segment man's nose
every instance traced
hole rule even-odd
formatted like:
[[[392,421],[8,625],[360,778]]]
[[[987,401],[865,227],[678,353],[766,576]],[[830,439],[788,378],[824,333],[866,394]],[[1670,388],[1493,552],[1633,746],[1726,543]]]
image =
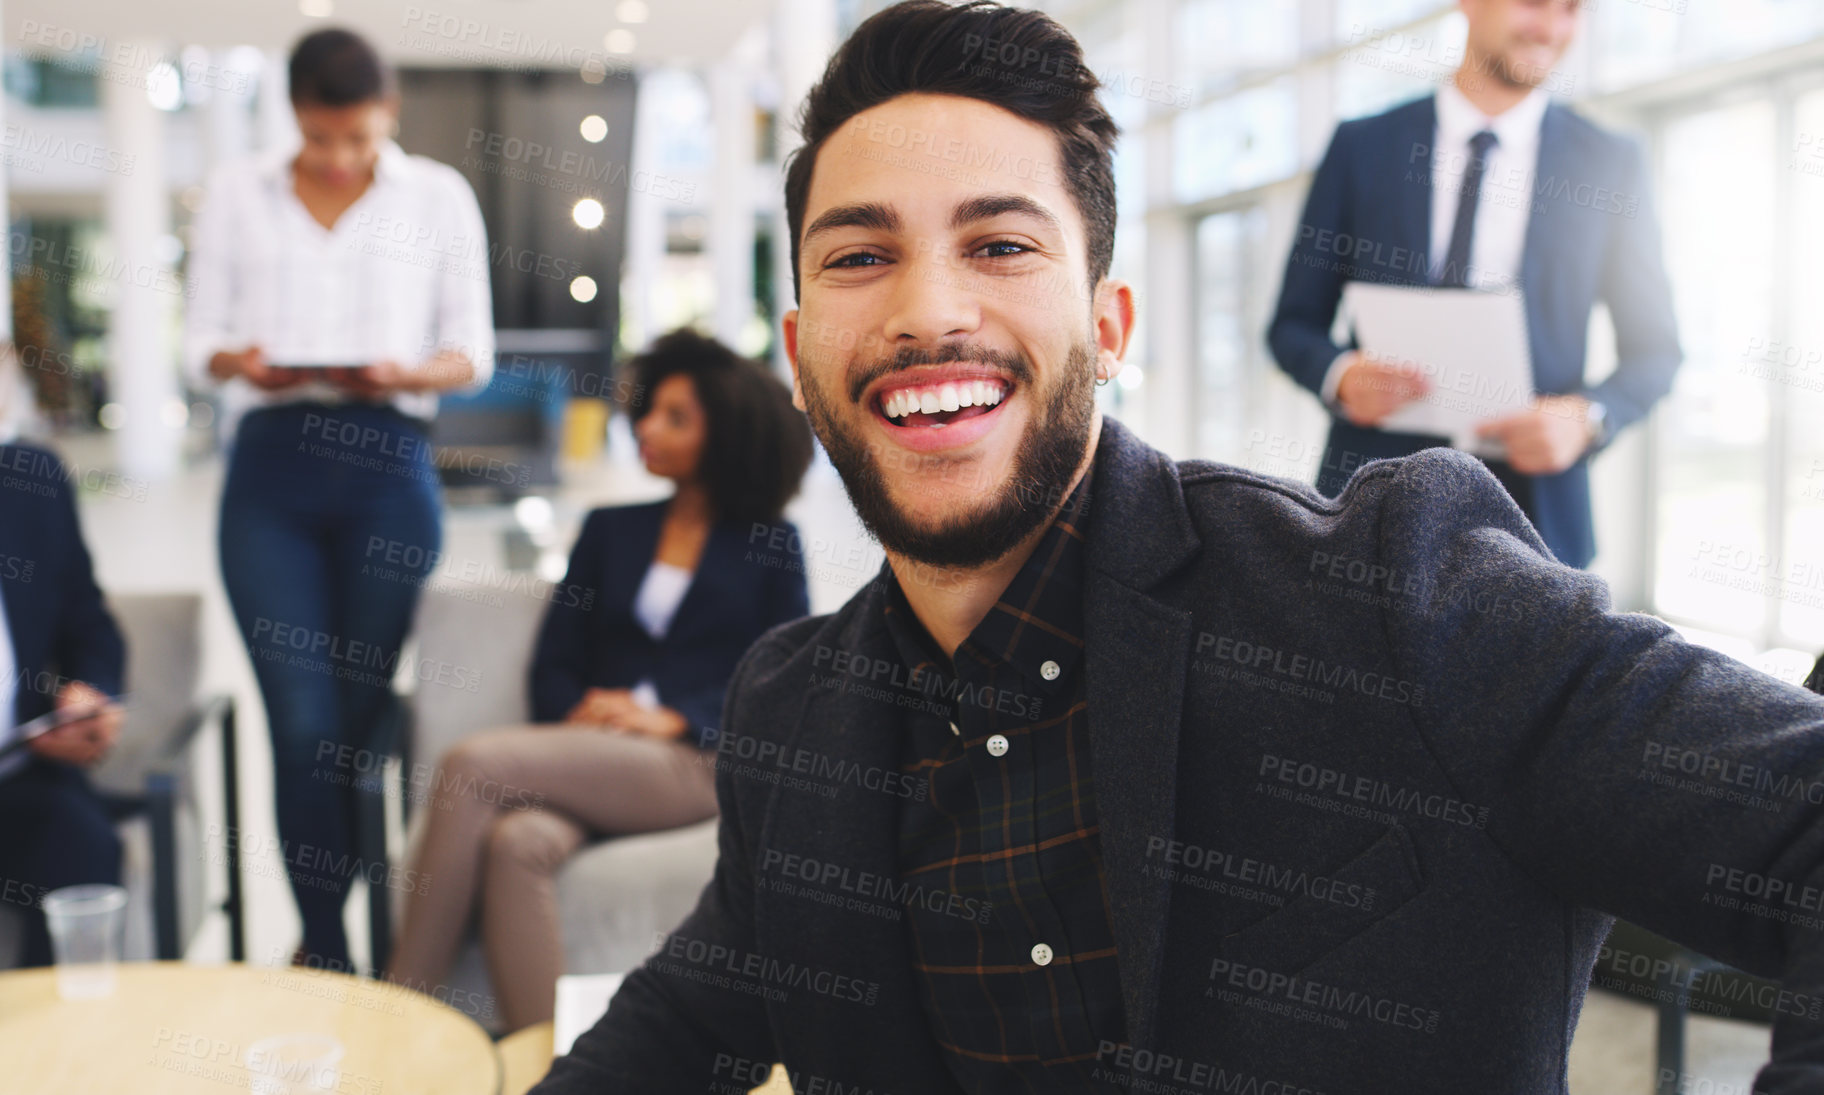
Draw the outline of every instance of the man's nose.
[[[947,262],[940,252],[921,243],[903,263],[901,276],[893,294],[890,313],[881,333],[890,346],[909,342],[934,345],[947,337],[971,335],[978,329],[981,319],[979,291],[965,264]]]

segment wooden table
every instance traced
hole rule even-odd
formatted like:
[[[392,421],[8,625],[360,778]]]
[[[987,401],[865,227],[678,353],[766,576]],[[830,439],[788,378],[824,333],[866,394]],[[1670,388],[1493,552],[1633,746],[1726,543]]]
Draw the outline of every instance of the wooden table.
[[[338,973],[241,965],[197,966],[174,963],[123,963],[114,995],[98,1001],[63,1001],[58,997],[54,970],[48,968],[0,972],[0,1061],[6,1062],[5,1091],[22,1095],[87,1095],[92,1092],[143,1095],[216,1095],[248,1088],[247,1047],[263,1038],[294,1033],[325,1033],[337,1039],[344,1049],[337,1095],[496,1095],[501,1084],[500,1061],[486,1032],[469,1017],[420,993]]]
[[[496,1046],[502,1065],[502,1078],[501,1095],[524,1095],[548,1072],[554,1056],[554,1026],[548,1021],[524,1028],[502,1039]]]
[[[523,1095],[548,1072],[553,1058],[553,1024],[546,1022],[524,1028],[502,1039],[497,1046],[502,1061],[503,1071],[502,1095]],[[781,1065],[775,1065],[766,1084],[753,1090],[749,1095],[793,1095],[785,1070]]]

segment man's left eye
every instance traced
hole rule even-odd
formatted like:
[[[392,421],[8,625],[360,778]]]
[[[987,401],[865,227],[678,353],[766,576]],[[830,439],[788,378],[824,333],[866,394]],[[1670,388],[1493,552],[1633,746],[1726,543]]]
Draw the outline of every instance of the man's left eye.
[[[1010,257],[1014,255],[1031,252],[1032,248],[1012,241],[997,241],[983,245],[976,253],[984,257],[993,258]]]

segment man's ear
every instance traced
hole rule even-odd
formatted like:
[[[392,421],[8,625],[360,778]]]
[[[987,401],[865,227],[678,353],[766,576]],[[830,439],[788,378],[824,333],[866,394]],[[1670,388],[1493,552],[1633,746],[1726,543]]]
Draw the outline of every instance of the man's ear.
[[[1097,348],[1096,379],[1104,382],[1115,377],[1120,371],[1136,323],[1136,309],[1133,291],[1129,284],[1119,279],[1104,278],[1096,290],[1093,318]]]
[[[798,340],[798,309],[791,309],[782,317],[782,335],[785,352],[792,371],[792,403],[800,411],[806,410],[799,379]]]

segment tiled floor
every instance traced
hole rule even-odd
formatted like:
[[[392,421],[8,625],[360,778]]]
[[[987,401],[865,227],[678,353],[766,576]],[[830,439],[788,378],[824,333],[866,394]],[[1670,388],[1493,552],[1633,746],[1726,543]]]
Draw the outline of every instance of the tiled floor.
[[[272,833],[270,760],[259,698],[221,591],[214,542],[221,465],[211,458],[195,463],[167,482],[149,484],[143,498],[97,495],[83,499],[83,522],[103,587],[120,592],[198,590],[206,597],[204,688],[235,694],[242,712],[244,825],[250,834]],[[501,506],[451,507],[445,522],[445,559],[505,568],[504,534],[531,518],[530,534],[558,566],[583,513],[592,506],[659,497],[665,486],[639,469],[626,434],[616,432],[609,459],[566,470],[566,482],[547,507],[529,506],[520,514]],[[1575,1095],[1649,1095],[1653,1090],[1654,1011],[1646,1005],[1599,992],[1590,997],[1572,1050],[1571,1089]],[[807,540],[814,612],[830,612],[875,574],[880,562],[879,549],[862,532],[831,468],[819,464],[808,477],[803,494],[789,512]],[[1692,1021],[1686,1090],[1747,1095],[1754,1070],[1767,1054],[1766,1028],[1702,1017]],[[283,960],[297,940],[298,925],[276,856],[268,855],[247,864],[250,959],[266,963]],[[107,440],[79,437],[58,446],[86,467],[111,466]],[[226,931],[214,922],[191,949],[194,960],[218,960],[226,956]],[[359,893],[348,909],[351,928],[364,922]],[[206,820],[219,822],[219,802],[205,802]]]

